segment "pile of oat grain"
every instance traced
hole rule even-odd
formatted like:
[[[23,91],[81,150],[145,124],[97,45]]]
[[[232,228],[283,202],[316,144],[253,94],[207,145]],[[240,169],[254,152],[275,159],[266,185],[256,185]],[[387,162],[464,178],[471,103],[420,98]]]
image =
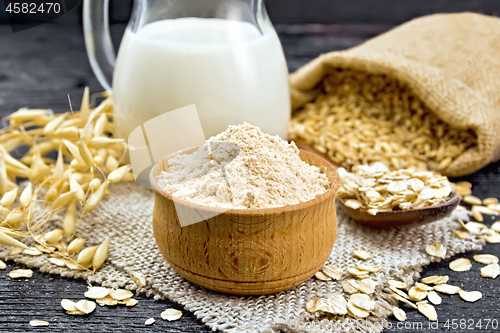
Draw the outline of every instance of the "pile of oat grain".
[[[163,172],[157,178],[158,183],[177,198],[190,200],[199,203],[217,207],[232,208],[269,208],[296,204],[310,200],[326,192],[331,187],[328,178],[318,167],[310,165],[300,159],[298,149],[294,143],[288,143],[277,136],[273,137],[260,131],[258,127],[246,123],[230,127],[224,132],[211,138],[193,154],[178,155],[170,159]]]
[[[295,113],[291,121],[289,133],[292,140],[300,140],[326,155],[333,161],[347,169],[361,165],[382,162],[392,170],[414,167],[419,170],[435,170],[444,173],[451,162],[468,149],[477,146],[477,137],[475,132],[453,128],[439,119],[407,86],[388,76],[371,74],[359,71],[337,69],[323,79],[323,92],[312,102],[308,103],[300,110]]]

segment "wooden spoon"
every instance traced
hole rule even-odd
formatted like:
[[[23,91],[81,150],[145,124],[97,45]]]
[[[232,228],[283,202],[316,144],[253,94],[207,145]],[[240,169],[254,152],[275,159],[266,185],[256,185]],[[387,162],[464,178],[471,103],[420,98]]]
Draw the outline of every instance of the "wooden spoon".
[[[341,200],[339,200],[341,208],[346,214],[361,224],[369,227],[384,228],[396,227],[416,223],[421,223],[421,224],[435,221],[441,219],[450,215],[460,202],[460,196],[455,190],[450,194],[450,198],[445,202],[435,206],[408,210],[399,210],[387,212],[379,212],[375,215],[371,215],[366,210],[354,209],[345,206]]]
[[[435,206],[409,210],[401,210],[386,212],[379,212],[375,215],[369,214],[366,210],[354,209],[345,206],[341,200],[339,200],[341,208],[346,214],[361,224],[366,226],[378,228],[387,228],[419,223],[429,223],[443,218],[449,216],[458,205],[460,201],[460,195],[454,190],[450,195],[449,200],[441,204]],[[320,153],[301,140],[294,140],[296,144],[299,148],[313,153],[324,158],[338,168],[339,166],[328,158],[325,154]]]

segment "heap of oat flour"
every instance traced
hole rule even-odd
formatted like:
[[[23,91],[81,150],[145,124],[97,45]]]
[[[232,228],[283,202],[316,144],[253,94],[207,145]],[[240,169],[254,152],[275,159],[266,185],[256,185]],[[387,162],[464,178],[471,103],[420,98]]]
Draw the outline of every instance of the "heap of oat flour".
[[[298,149],[294,143],[288,143],[277,136],[273,137],[260,131],[259,128],[247,123],[230,127],[224,132],[211,138],[195,152],[187,155],[178,155],[168,161],[168,166],[158,177],[157,182],[176,197],[212,206],[228,208],[267,208],[291,205],[310,200],[326,192],[331,187],[328,178],[319,168],[308,164],[300,159]]]

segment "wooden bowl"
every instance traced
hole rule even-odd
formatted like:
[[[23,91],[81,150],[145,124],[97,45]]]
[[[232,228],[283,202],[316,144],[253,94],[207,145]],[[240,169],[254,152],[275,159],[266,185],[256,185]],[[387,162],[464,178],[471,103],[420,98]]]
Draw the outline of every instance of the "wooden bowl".
[[[450,215],[460,202],[460,196],[455,190],[450,194],[450,198],[445,202],[435,206],[420,208],[421,209],[401,210],[386,212],[379,212],[375,215],[371,215],[365,210],[355,209],[345,206],[341,200],[339,200],[341,209],[349,216],[361,224],[366,226],[380,228],[389,228],[412,224],[421,224],[436,221]]]
[[[171,194],[162,189],[155,180],[162,170],[162,161],[158,162],[150,172],[150,181],[154,191],[155,200],[153,218],[153,229],[156,242],[161,252],[167,261],[177,272],[188,280],[205,288],[225,293],[241,295],[258,295],[275,293],[292,288],[312,277],[323,265],[331,253],[336,237],[337,227],[335,205],[335,194],[338,188],[339,178],[335,168],[327,161],[309,152],[301,151],[300,156],[302,160],[324,169],[332,187],[328,191],[312,200],[299,204],[276,208],[254,209],[231,209],[198,223],[181,227]],[[175,205],[182,205],[182,209],[205,216],[218,211],[211,207],[176,198]],[[187,154],[196,151],[197,147],[181,151],[175,154]],[[163,162],[175,155],[164,157]]]

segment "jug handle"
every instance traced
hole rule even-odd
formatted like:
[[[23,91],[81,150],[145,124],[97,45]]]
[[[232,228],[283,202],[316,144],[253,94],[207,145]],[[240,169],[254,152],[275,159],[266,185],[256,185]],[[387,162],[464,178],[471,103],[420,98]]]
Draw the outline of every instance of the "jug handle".
[[[115,67],[116,57],[109,30],[109,0],[100,1],[90,0],[83,0],[83,23],[84,37],[87,53],[91,67],[99,82],[107,91],[112,92],[111,88],[114,68]]]

